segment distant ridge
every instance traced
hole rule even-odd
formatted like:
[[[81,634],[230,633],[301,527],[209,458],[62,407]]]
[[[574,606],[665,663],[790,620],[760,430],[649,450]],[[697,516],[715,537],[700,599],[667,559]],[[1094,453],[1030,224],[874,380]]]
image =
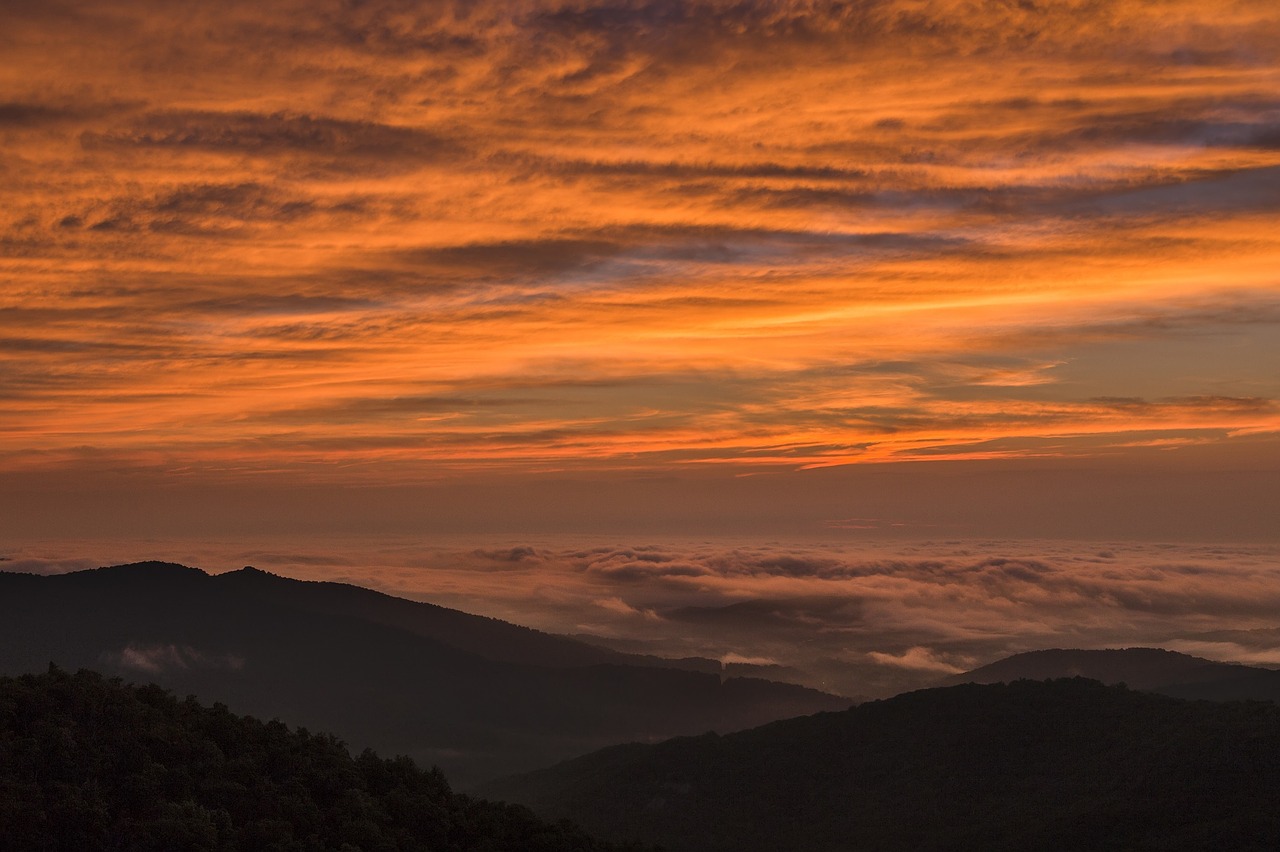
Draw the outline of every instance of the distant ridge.
[[[658,659],[619,653],[572,639],[484,616],[471,614],[429,603],[412,601],[355,585],[334,582],[293,580],[246,565],[244,569],[212,575],[217,583],[252,595],[260,600],[268,600],[323,615],[356,616],[381,625],[406,630],[419,636],[436,640],[492,660],[548,666],[580,666],[602,664],[651,664]]]
[[[1050,649],[1017,654],[966,673],[947,678],[942,684],[1009,682],[1020,679],[1043,680],[1064,677],[1082,676],[1110,684],[1125,684],[1132,688],[1183,698],[1215,700],[1263,700],[1280,701],[1280,671],[1235,663],[1219,662],[1158,648],[1125,648],[1096,650]]]
[[[89,584],[102,583],[120,584],[125,583],[154,583],[201,582],[210,575],[201,569],[177,563],[151,560],[96,568],[48,576],[59,577],[75,577],[74,582]]]
[[[1111,684],[1124,683],[1132,688],[1150,690],[1173,684],[1201,683],[1252,674],[1263,670],[1241,664],[1217,662],[1165,649],[1145,647],[1092,650],[1068,649],[1047,649],[1019,653],[965,673],[947,678],[945,684],[1007,682],[1019,679],[1039,680],[1080,676]]]
[[[653,741],[680,734],[738,730],[780,718],[848,706],[848,700],[799,686],[685,670],[515,625],[344,584],[296,581],[251,568],[213,576],[189,566],[147,562],[48,576],[0,572],[0,674],[40,672],[53,662],[67,669],[90,668],[227,704],[236,711],[336,732],[358,748],[371,746],[386,754],[406,753],[425,765],[439,765],[461,786],[496,775],[535,767],[616,742]]]

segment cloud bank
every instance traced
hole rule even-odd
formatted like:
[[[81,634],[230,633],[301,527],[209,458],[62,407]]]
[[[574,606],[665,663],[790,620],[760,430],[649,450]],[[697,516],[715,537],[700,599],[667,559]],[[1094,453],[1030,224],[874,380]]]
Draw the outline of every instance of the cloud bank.
[[[348,582],[595,641],[626,651],[719,659],[730,673],[763,672],[763,676],[795,680],[851,696],[878,696],[920,686],[1014,653],[1045,648],[1161,646],[1215,659],[1280,664],[1280,553],[1274,545],[1096,544],[1044,541],[940,541],[871,545],[682,541],[624,546],[601,540],[568,545],[563,541],[497,542],[480,549],[394,538],[298,542],[275,541],[270,549],[188,542],[160,555],[219,571],[237,568],[270,553],[270,570],[293,577]],[[141,648],[130,653],[136,666],[223,664],[188,649]],[[157,554],[156,542],[117,542],[117,561]],[[45,569],[63,572],[85,556],[62,542],[63,553]],[[20,555],[24,570],[40,570],[42,560]]]

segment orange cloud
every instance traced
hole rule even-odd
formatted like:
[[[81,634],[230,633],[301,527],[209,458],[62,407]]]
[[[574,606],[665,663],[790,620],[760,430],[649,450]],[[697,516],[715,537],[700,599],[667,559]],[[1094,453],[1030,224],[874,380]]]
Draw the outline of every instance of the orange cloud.
[[[1280,18],[1271,2],[1070,3],[1033,11],[1000,2],[716,3],[236,3],[194,12],[142,0],[107,7],[79,2],[17,8],[3,37],[0,295],[0,469],[75,469],[87,456],[189,476],[286,471],[298,481],[408,481],[450,471],[808,467],[905,459],[1102,456],[1279,434],[1280,256],[1275,224],[1280,186]]]

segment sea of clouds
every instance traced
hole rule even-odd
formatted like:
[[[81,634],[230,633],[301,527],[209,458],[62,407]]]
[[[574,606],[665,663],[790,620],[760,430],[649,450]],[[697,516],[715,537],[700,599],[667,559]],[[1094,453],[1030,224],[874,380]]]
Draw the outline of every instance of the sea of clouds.
[[[421,541],[405,538],[311,540],[303,541],[94,541],[33,544],[6,553],[3,570],[56,573],[145,559],[169,559],[216,573],[249,565],[298,579],[346,582],[593,641],[626,651],[719,659],[730,674],[753,674],[802,682],[854,697],[875,697],[932,683],[1010,654],[1039,648],[1160,646],[1216,659],[1280,666],[1280,550],[1278,546],[1030,541],[945,541],[799,544],[778,541],[678,540],[625,544],[603,540]]]

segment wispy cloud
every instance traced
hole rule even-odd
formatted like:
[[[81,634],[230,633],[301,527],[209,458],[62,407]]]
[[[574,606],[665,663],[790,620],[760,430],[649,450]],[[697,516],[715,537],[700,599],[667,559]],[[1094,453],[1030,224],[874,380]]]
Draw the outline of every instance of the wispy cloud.
[[[294,483],[424,481],[440,472],[723,469],[725,475],[907,459],[1130,458],[1138,451],[1280,439],[1277,312],[1280,19],[1270,1],[1065,3],[1042,8],[991,2],[540,2],[303,4],[230,2],[214,13],[137,1],[15,5],[0,40],[15,75],[0,103],[6,154],[0,191],[0,403],[4,469],[78,470],[89,455],[125,468],[199,472],[287,471]]]
[[[243,669],[244,659],[230,654],[209,654],[190,646],[173,644],[153,645],[131,643],[118,652],[104,652],[101,659],[111,665],[148,674],[155,674],[168,670],[198,668],[228,669],[234,671]]]

